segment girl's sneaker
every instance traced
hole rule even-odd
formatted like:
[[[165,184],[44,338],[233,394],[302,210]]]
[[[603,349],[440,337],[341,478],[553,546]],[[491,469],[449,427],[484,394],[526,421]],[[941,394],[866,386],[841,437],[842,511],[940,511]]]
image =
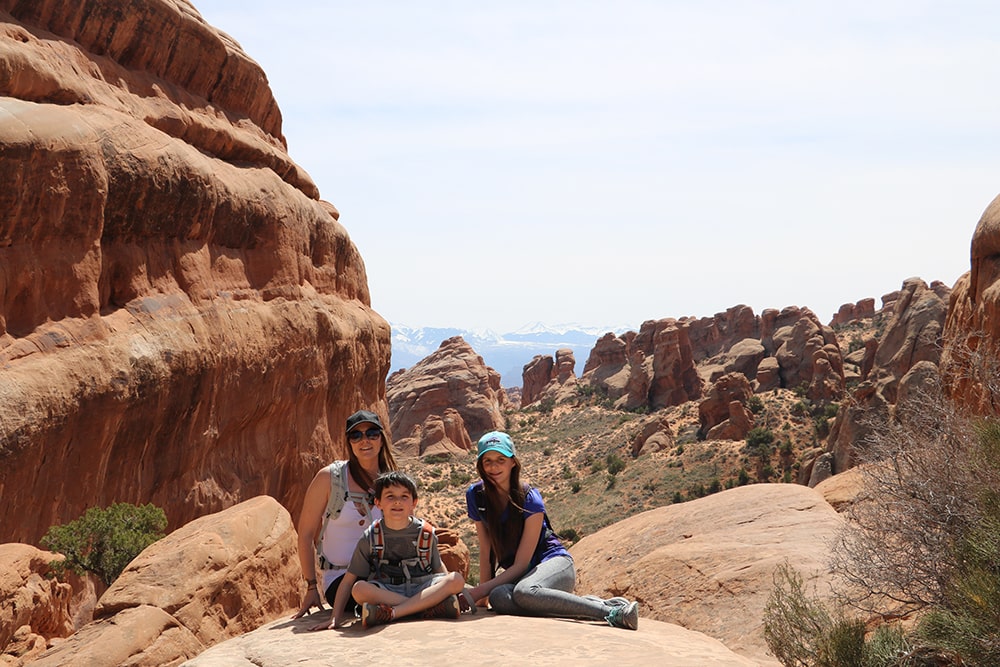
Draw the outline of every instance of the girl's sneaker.
[[[637,630],[638,626],[638,602],[632,602],[622,605],[615,605],[610,607],[610,611],[605,618],[608,623],[612,626],[626,629]]]

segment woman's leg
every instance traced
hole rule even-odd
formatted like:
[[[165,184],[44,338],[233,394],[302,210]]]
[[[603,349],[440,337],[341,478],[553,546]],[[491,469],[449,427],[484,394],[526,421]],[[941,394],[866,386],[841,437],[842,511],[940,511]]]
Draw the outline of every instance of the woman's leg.
[[[572,593],[576,582],[575,568],[572,559],[567,557],[558,557],[546,561],[531,570],[513,586],[501,586],[491,592],[490,603],[498,613],[604,620],[609,612],[609,606],[602,601],[578,596]]]

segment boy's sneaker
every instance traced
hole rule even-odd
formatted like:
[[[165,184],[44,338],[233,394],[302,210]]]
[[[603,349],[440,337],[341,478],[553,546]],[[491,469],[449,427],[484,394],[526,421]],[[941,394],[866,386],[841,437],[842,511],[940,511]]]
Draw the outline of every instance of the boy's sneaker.
[[[460,614],[460,608],[458,599],[456,595],[450,595],[442,601],[424,611],[421,616],[424,619],[446,618],[455,619],[459,618]]]
[[[633,630],[637,630],[638,626],[638,602],[633,602],[623,605],[617,605],[611,606],[610,610],[605,619],[611,626]]]
[[[393,609],[390,605],[380,604],[364,603],[361,608],[361,615],[362,627],[366,629],[374,626],[388,623],[393,620]]]

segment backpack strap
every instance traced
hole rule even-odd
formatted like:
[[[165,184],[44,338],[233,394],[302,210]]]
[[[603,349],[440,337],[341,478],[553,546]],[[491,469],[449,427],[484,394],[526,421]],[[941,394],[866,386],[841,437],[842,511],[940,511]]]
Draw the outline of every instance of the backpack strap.
[[[383,563],[402,569],[405,581],[409,581],[412,577],[425,576],[433,573],[432,549],[435,532],[433,526],[430,522],[421,519],[421,525],[416,544],[417,552],[417,558],[404,561],[392,562],[385,560],[385,539],[381,519],[374,521],[368,532],[371,554],[370,563],[375,574],[374,579],[379,580],[383,579],[381,568]],[[411,572],[410,568],[415,565],[419,566],[421,572]],[[395,581],[390,583],[401,583]]]
[[[348,498],[353,495],[359,495],[350,493],[348,479],[348,461],[335,461],[327,467],[330,473],[330,490],[320,530],[315,543],[318,558],[321,569],[347,569],[347,564],[333,564],[324,557],[322,541],[328,524],[331,518],[335,520],[339,517]],[[365,516],[369,521],[373,520],[369,503],[366,498],[363,502]]]
[[[419,563],[425,572],[431,572],[433,568],[431,550],[433,542],[434,532],[434,527],[426,520],[422,520],[421,530],[417,542],[417,555]]]

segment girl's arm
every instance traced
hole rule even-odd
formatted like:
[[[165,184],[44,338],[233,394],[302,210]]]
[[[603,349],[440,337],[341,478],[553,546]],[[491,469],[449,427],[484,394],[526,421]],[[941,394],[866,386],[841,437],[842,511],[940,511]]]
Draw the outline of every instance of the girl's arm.
[[[323,467],[314,477],[306,491],[297,527],[298,539],[298,554],[302,575],[305,580],[319,581],[319,587],[323,584],[316,570],[316,543],[330,491],[330,471]],[[322,598],[315,583],[309,586],[302,599],[301,607],[294,618],[302,617],[314,606],[323,609]]]
[[[503,584],[516,582],[528,570],[543,527],[544,513],[540,512],[525,517],[524,527],[515,557],[514,563],[497,576],[481,582],[469,592],[477,601],[488,596],[493,589]],[[482,522],[476,522],[480,548],[480,577],[483,576],[484,552],[485,554],[485,572],[489,573],[490,569],[489,556],[489,542],[485,526]]]

